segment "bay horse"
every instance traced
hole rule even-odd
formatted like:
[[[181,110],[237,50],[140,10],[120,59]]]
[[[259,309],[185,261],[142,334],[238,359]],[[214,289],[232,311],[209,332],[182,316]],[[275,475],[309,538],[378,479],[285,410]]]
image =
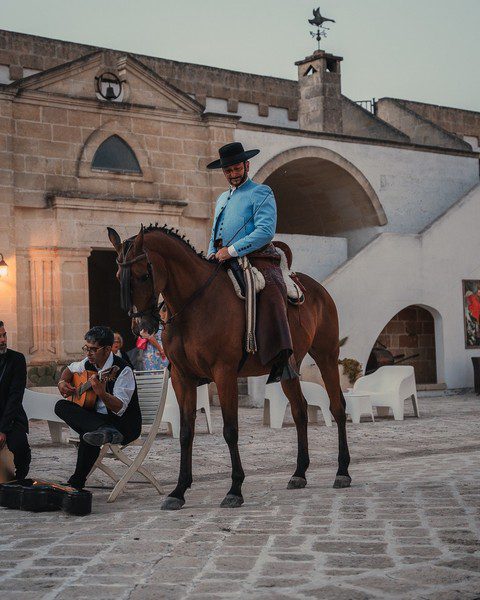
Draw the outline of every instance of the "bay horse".
[[[243,505],[242,486],[245,477],[238,449],[238,397],[237,378],[269,374],[271,365],[261,365],[257,354],[250,354],[239,370],[243,355],[245,324],[245,305],[237,296],[225,268],[218,263],[208,260],[174,230],[151,225],[123,243],[115,229],[108,228],[109,239],[117,252],[117,277],[120,282],[122,306],[132,318],[132,332],[137,336],[142,329],[157,331],[160,323],[158,299],[162,296],[168,311],[162,335],[164,350],[170,362],[172,383],[179,405],[181,422],[180,437],[181,450],[180,471],[177,485],[160,507],[164,510],[179,510],[185,503],[184,493],[192,484],[192,451],[196,413],[196,388],[200,381],[214,381],[217,387],[223,419],[223,434],[230,452],[232,468],[232,485],[220,506],[234,508]],[[333,488],[350,487],[351,480],[348,470],[350,460],[346,432],[345,400],[340,387],[338,367],[339,343],[338,319],[335,304],[326,290],[310,276],[299,273],[298,277],[305,290],[305,302],[298,306],[288,306],[288,318],[292,336],[295,362],[299,366],[308,352],[320,369],[330,401],[330,410],[337,424],[339,449],[337,472]],[[298,445],[296,469],[288,484],[289,490],[306,486],[306,471],[309,465],[307,426],[307,405],[297,378],[281,381],[282,388],[290,403],[296,428]]]

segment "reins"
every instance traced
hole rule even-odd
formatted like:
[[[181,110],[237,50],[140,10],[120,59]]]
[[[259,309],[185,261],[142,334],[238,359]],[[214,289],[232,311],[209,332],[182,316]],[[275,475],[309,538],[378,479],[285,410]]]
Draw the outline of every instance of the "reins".
[[[128,311],[129,318],[137,318],[149,313],[164,326],[168,325],[179,315],[198,297],[206,290],[216,277],[223,263],[217,263],[213,272],[203,284],[196,290],[192,293],[181,308],[167,319],[163,320],[158,313],[164,302],[158,303],[155,299],[156,294],[152,275],[153,271],[151,264],[145,251],[130,260],[125,260],[126,256],[131,247],[130,244],[122,254],[123,260],[117,258],[117,264],[122,270],[121,286],[122,290],[122,304],[124,309]],[[142,311],[132,312],[131,307],[130,270],[130,266],[142,260],[146,260],[147,264],[148,274],[152,282],[152,297],[153,301],[151,305]],[[127,285],[128,287],[128,307],[125,301],[127,297]]]
[[[160,316],[159,319],[163,326],[165,326],[173,321],[173,319],[183,312],[192,302],[204,292],[213,281],[217,275],[223,263],[218,263],[216,266],[214,271],[204,283],[187,299],[182,308],[172,315],[166,320],[163,320]]]

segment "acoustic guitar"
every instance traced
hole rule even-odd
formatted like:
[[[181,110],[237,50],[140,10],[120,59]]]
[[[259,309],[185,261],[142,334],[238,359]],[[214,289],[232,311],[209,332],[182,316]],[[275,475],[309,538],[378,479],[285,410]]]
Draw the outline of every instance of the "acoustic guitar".
[[[14,473],[15,471],[14,466],[13,455],[5,445],[1,451],[0,449],[0,484],[10,481],[14,478]]]
[[[73,373],[72,384],[76,389],[74,393],[70,396],[73,402],[88,410],[93,410],[97,399],[96,393],[92,390],[92,383],[89,378],[98,372],[86,370],[83,373]],[[115,364],[113,366],[99,373],[98,373],[99,381],[114,381],[116,378],[120,369]]]

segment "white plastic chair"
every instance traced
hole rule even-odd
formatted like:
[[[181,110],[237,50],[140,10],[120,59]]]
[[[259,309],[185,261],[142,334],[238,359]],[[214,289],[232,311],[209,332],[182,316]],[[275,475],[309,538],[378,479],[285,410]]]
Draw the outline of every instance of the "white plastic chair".
[[[151,426],[147,437],[141,437],[126,446],[115,444],[106,444],[102,446],[99,456],[89,475],[89,478],[97,468],[102,471],[116,483],[109,497],[108,502],[114,502],[130,479],[138,472],[153,485],[159,494],[163,493],[158,482],[149,469],[141,466],[151,448],[158,432],[162,419],[165,407],[169,380],[169,372],[167,368],[159,371],[141,372],[135,372],[135,376],[139,403],[142,416],[142,426]],[[107,458],[113,458],[123,463],[128,467],[123,476],[119,477],[110,467],[102,462]],[[140,450],[133,460],[124,453],[124,448],[128,446],[140,446]]]
[[[180,435],[180,412],[176,396],[170,379],[168,384],[168,388],[165,409],[163,415],[162,422],[166,422],[173,437],[178,439]],[[197,410],[204,409],[207,425],[208,433],[212,434],[213,431],[211,419],[209,397],[208,388],[208,384],[197,387]]]
[[[279,429],[282,427],[288,400],[283,391],[280,383],[272,383],[265,386],[265,396],[263,421],[264,425]],[[310,422],[317,422],[317,416],[318,408],[321,409],[326,426],[332,427],[332,421],[329,408],[330,402],[326,390],[319,384],[301,381],[302,392],[307,402]]]
[[[252,377],[248,377],[247,380],[248,395],[252,400],[255,406],[264,406],[266,381],[268,380],[268,375],[261,375],[263,376]]]
[[[23,400],[23,407],[29,420],[31,419],[46,420],[48,424],[52,441],[54,443],[62,443],[62,428],[67,426],[63,420],[55,414],[54,409],[57,402],[62,398],[60,392],[54,394],[39,392],[29,389],[25,389]]]
[[[354,383],[353,392],[364,392],[370,395],[372,402],[372,406],[377,407],[377,414],[383,414],[382,409],[384,408],[392,410],[395,420],[404,420],[404,403],[406,399],[411,399],[415,416],[419,418],[419,412],[414,370],[413,366],[403,365],[383,366],[373,373],[360,378]]]

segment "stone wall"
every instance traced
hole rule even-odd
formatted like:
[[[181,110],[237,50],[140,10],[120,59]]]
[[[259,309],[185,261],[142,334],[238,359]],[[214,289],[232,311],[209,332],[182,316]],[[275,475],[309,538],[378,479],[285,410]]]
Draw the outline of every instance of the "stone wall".
[[[480,112],[466,110],[447,107],[406,100],[396,100],[405,106],[438,125],[444,129],[459,136],[475,136],[480,142]]]
[[[134,56],[172,84],[188,94],[193,94],[205,106],[206,97],[221,98],[233,103],[238,102],[252,103],[291,109],[291,118],[295,119],[297,100],[297,82],[279,78],[244,73],[213,67],[193,64],[135,54]],[[46,70],[102,48],[3,30],[0,30],[0,65],[9,65],[11,79],[18,79],[25,75],[23,69]]]
[[[436,383],[435,325],[433,316],[427,310],[417,306],[411,306],[404,309],[392,318],[379,335],[378,340],[395,356],[402,355],[406,357],[418,354],[420,356],[402,361],[401,365],[412,365],[415,370],[415,376],[417,384],[425,384]]]
[[[400,141],[409,142],[409,136],[394,128],[393,126],[374,115],[353,101],[342,95],[343,134],[352,135],[377,139]]]
[[[127,106],[103,102],[95,97],[93,84],[95,72],[106,68],[103,52],[65,68],[60,67],[52,73],[35,75],[28,83],[0,91],[0,183],[2,195],[0,231],[0,248],[10,268],[8,277],[0,281],[0,318],[6,321],[12,346],[24,352],[31,365],[76,359],[85,332],[89,326],[88,259],[92,249],[111,248],[106,233],[107,226],[115,227],[123,239],[137,233],[142,223],[158,222],[179,228],[199,250],[206,250],[215,197],[224,189],[223,174],[207,172],[205,166],[217,153],[218,147],[232,140],[236,119],[203,115],[199,105],[177,90],[164,87],[162,81],[149,78],[148,72],[118,55],[113,58],[122,62],[129,93],[138,101]],[[92,167],[92,159],[100,144],[113,135],[119,135],[136,154],[142,174],[97,170]],[[152,106],[138,104],[143,92],[147,95]]]
[[[16,284],[15,225],[15,216],[13,202],[13,163],[11,150],[12,146],[12,134],[14,130],[14,125],[12,119],[12,107],[10,103],[4,103],[0,102],[0,250],[8,267],[8,273],[6,277],[0,278],[0,320],[4,321],[9,338],[9,343],[16,343],[17,337],[17,321]]]
[[[382,98],[376,102],[376,115],[407,135],[413,143],[432,146],[468,150],[472,148],[459,137],[442,128],[411,109],[403,103],[391,98]]]

